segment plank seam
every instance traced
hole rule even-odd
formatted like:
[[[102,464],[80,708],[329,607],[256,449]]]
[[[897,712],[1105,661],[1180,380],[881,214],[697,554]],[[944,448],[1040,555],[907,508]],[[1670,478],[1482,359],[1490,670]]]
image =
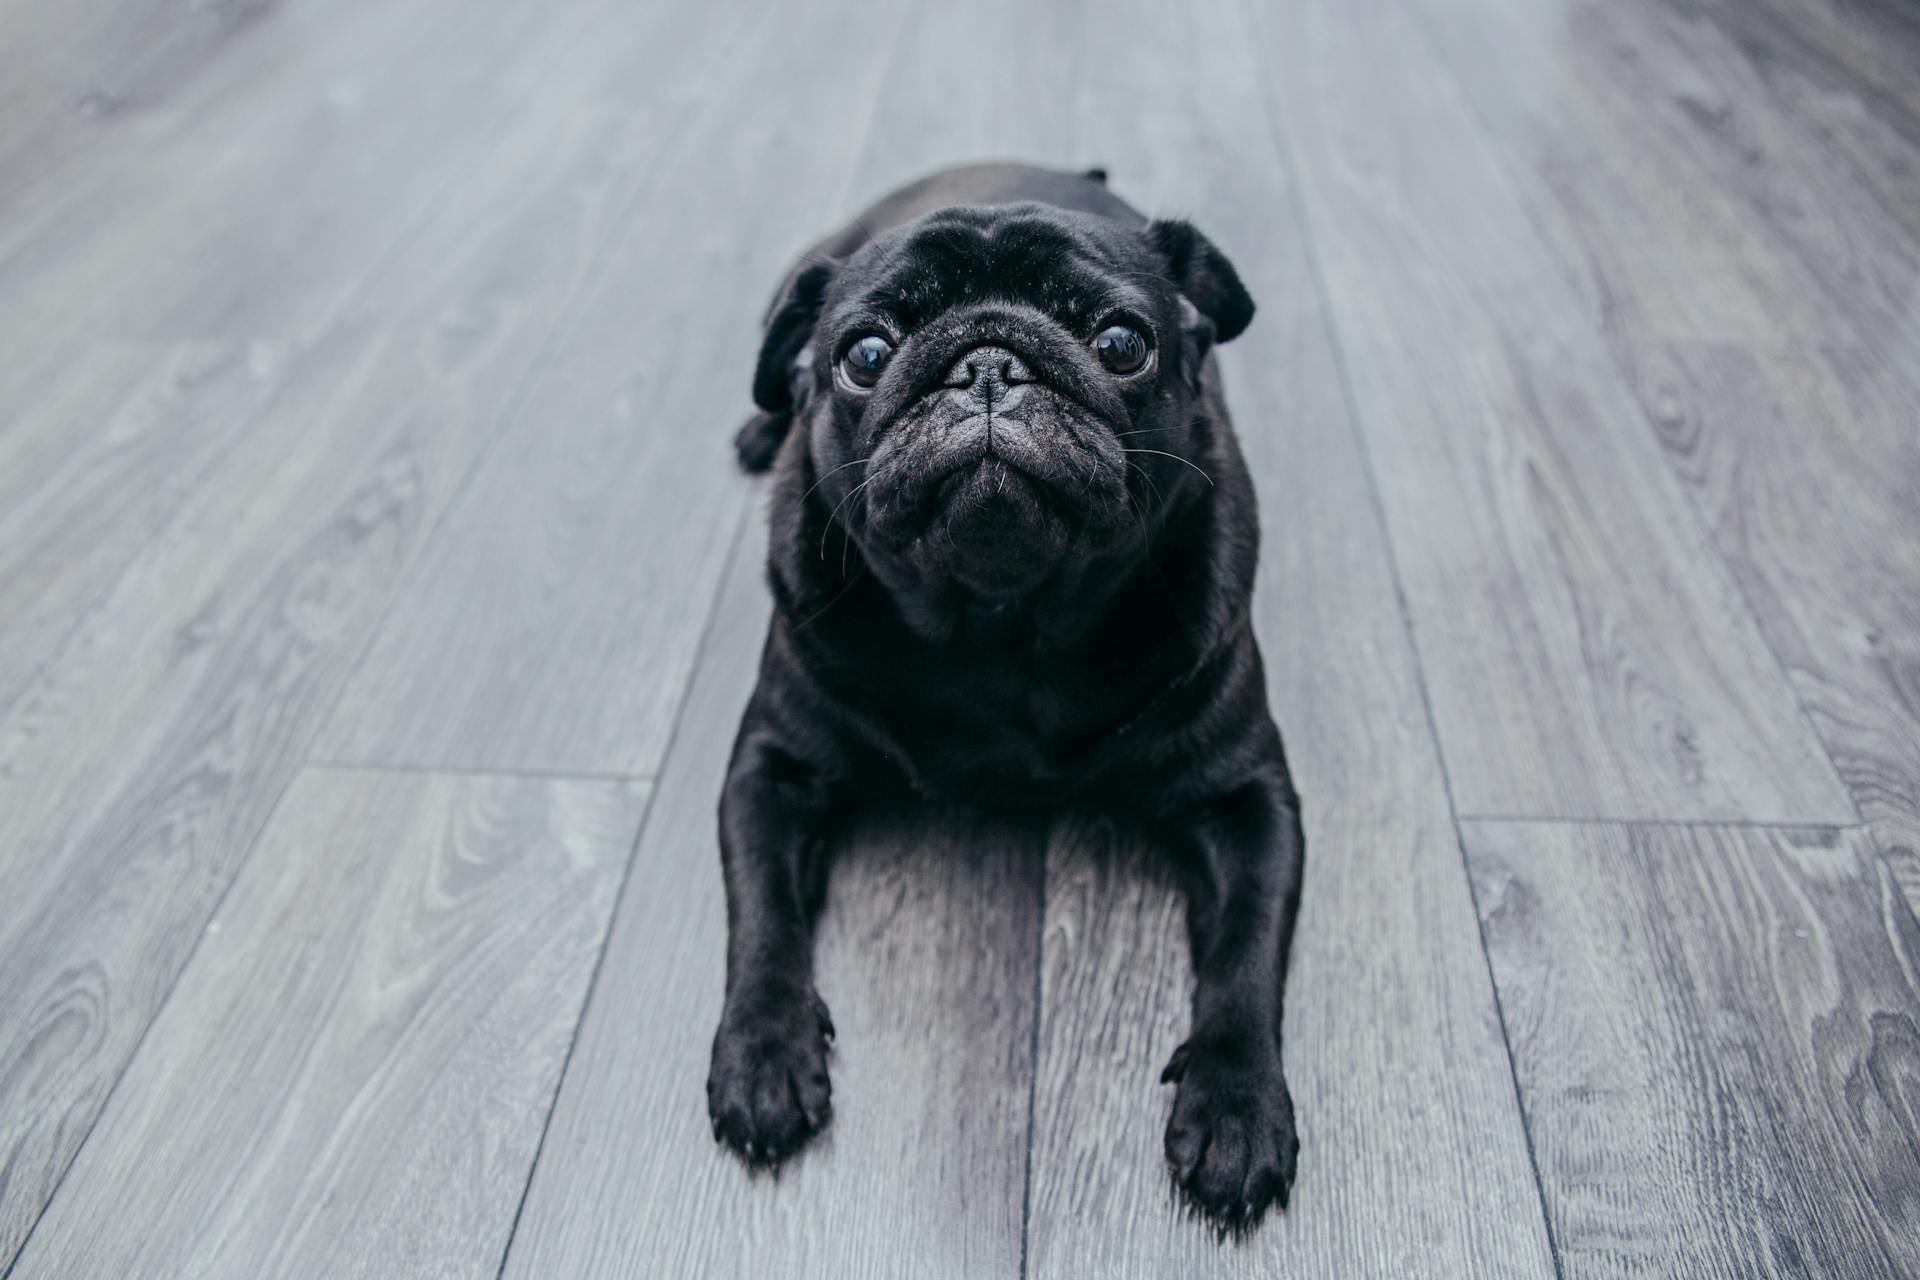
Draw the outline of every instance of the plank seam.
[[[1557,1280],[1565,1280],[1565,1272],[1541,1173],[1530,1122],[1519,1082],[1510,1031],[1488,948],[1485,925],[1466,850],[1450,772],[1444,754],[1397,553],[1386,519],[1378,478],[1361,419],[1345,345],[1336,322],[1314,225],[1300,192],[1301,177],[1274,111],[1271,93],[1260,95],[1271,145],[1287,182],[1295,222],[1303,229],[1304,250],[1319,305],[1320,321],[1340,378],[1348,429],[1354,439],[1367,483],[1370,504],[1381,536],[1405,638],[1410,648],[1414,676],[1455,835],[1455,841],[1481,945],[1483,959],[1509,1069],[1513,1099],[1536,1188],[1543,1228]],[[1249,35],[1252,29],[1250,7],[1243,2],[1240,10]]]
[[[332,721],[372,647],[462,495],[506,433],[533,386],[543,360],[536,360],[504,402],[504,408],[490,425],[490,437],[479,448],[413,555],[407,570],[399,575],[378,618],[367,631],[351,666],[341,680],[324,715],[315,718],[302,746],[300,764],[293,768],[252,835],[206,919],[211,923],[244,872],[287,794],[309,764],[312,748]],[[137,1057],[150,1031],[172,999],[206,935],[202,927],[102,1099],[80,1142],[75,1146],[12,1257],[0,1273],[0,1280],[8,1280]],[[401,227],[375,254],[375,265],[341,299],[326,321],[325,334],[340,334],[356,300],[378,279],[378,267],[389,260],[415,228],[425,224],[451,196],[458,176],[452,173],[427,202],[418,220]],[[99,610],[133,571],[138,556],[127,560],[113,580],[0,714],[8,713],[45,666],[58,658],[82,624]],[[539,346],[543,358],[569,328],[567,312],[556,316]],[[285,395],[292,381],[290,374],[247,419],[256,421]],[[163,533],[177,526],[186,505],[174,510],[162,526]],[[649,186],[634,194],[629,211],[653,192]],[[324,335],[298,354],[304,360],[325,341]]]
[[[646,809],[635,831],[587,987],[575,1016],[567,1050],[549,1098],[532,1159],[528,1167],[495,1273],[495,1280],[504,1277],[511,1252],[571,1063],[593,1000],[640,847],[658,800],[657,790],[648,796]],[[678,738],[691,702],[696,678],[687,679],[661,758],[664,763]],[[696,652],[704,652],[722,609],[724,590],[715,589]],[[737,553],[745,530],[751,522],[751,513],[742,513],[736,520],[724,564],[730,567]]]
[[[288,334],[276,332],[272,337],[289,343],[288,361],[271,391],[249,411],[238,417],[229,435],[243,433],[272,412],[295,384],[295,371],[315,358],[328,341],[339,338],[358,301],[379,281],[410,239],[448,204],[463,174],[455,169],[423,201],[418,216],[395,229],[370,256],[370,264],[358,280],[335,299],[318,332],[310,341],[298,341]],[[0,719],[9,715],[51,665],[65,653],[88,622],[102,611],[133,573],[141,557],[139,548],[129,554],[15,690],[0,701]],[[158,541],[178,526],[181,519],[226,455],[214,453],[189,481],[176,505],[162,517],[143,547]],[[215,341],[237,345],[240,336],[223,332],[210,336]],[[387,617],[384,610],[368,640],[377,636]],[[163,344],[177,351],[187,341],[175,338]],[[464,478],[442,513],[443,518],[464,486]],[[503,124],[513,113],[509,106],[495,116]],[[504,435],[510,419],[503,417],[495,440]],[[364,647],[348,679],[357,677]],[[0,245],[0,264],[12,250]],[[489,444],[474,461],[476,466],[492,448]],[[556,331],[567,317],[555,317]],[[534,375],[531,368],[525,380],[530,387]],[[329,720],[339,703],[328,711]]]
[[[621,904],[645,833],[659,798],[658,788],[648,797],[647,808],[635,836],[592,975],[575,1020],[573,1032],[542,1123],[541,1134],[529,1167],[495,1274],[495,1280],[504,1280],[525,1208],[533,1186],[550,1127],[564,1089],[569,1068],[591,1008],[603,964],[619,921]],[[755,523],[757,504],[749,502],[735,518],[735,525],[722,566],[722,577],[715,587],[694,653],[706,655],[725,600],[725,586],[747,532]],[[686,680],[670,731],[659,752],[659,773],[663,776],[693,700],[693,693],[706,663],[698,661]],[[877,77],[866,115],[864,138],[870,140],[887,72]],[[896,21],[886,58],[890,73],[906,23],[903,16]],[[857,160],[849,164],[839,186],[838,203],[844,205],[849,201]]]
[[[658,777],[658,772],[646,773],[520,769],[474,766],[444,766],[329,759],[314,759],[306,762],[305,768],[330,772],[520,779],[539,781],[625,783],[654,783]]]
[[[423,573],[430,552],[443,537],[459,507],[502,442],[510,435],[552,354],[576,328],[579,290],[574,291],[536,342],[537,353],[511,391],[499,400],[500,408],[490,427],[491,436],[483,442],[450,492],[433,525],[402,572],[378,619],[366,634],[343,684],[308,743],[309,750],[329,733],[348,692],[357,684],[365,665],[399,605]],[[659,184],[670,170],[665,155],[656,158],[650,181],[639,183],[621,204],[611,225],[629,229],[637,225],[633,215],[660,194]],[[452,194],[460,175],[451,175],[421,216],[380,251],[378,264],[383,266],[407,241],[415,229],[428,225]],[[336,326],[352,315],[355,302],[379,279],[378,265],[340,303],[328,322]],[[704,98],[694,98],[675,105],[668,128],[675,133],[702,109]],[[608,255],[634,232],[616,233],[598,248]],[[565,53],[554,53],[556,63],[564,59]],[[310,754],[305,763],[315,763]]]
[[[1849,833],[1867,829],[1864,821],[1851,823],[1766,821],[1720,819],[1621,818],[1617,817],[1463,813],[1458,815],[1458,821],[1470,823],[1526,825],[1558,825],[1577,826],[1744,830],[1796,832],[1832,832]]]
[[[1622,359],[1620,343],[1604,342],[1611,366],[1631,392],[1640,427],[1648,431],[1662,464],[1660,471],[1678,494],[1704,544],[1740,602],[1756,638],[1773,662],[1784,689],[1790,694],[1804,733],[1828,765],[1833,783],[1853,813],[1856,824],[1862,820],[1858,802],[1813,723],[1810,712],[1785,662],[1769,637],[1747,589],[1700,510],[1694,490],[1677,472],[1640,393],[1639,381]],[[1431,55],[1436,69],[1455,90],[1455,95],[1487,144],[1487,150],[1497,168],[1518,191],[1522,186],[1510,157],[1473,94],[1466,92],[1460,77],[1435,38],[1429,20],[1415,16],[1415,34]],[[1517,202],[1525,219],[1546,244],[1554,240],[1529,202],[1523,199]],[[1695,169],[1710,186],[1720,186],[1703,165],[1693,161]],[[1546,197],[1557,202],[1559,197],[1548,187]],[[1634,346],[1658,345],[1623,339]],[[1575,281],[1575,298],[1584,296]],[[1794,256],[1804,259],[1794,244]]]
[[[1045,994],[1047,888],[1057,823],[1049,823],[1048,836],[1040,847],[1036,876],[1038,887],[1033,956],[1034,974],[1031,989],[1031,1019],[1028,1068],[1029,1081],[1024,1148],[1018,1277],[1028,1280],[1031,1266],[1031,1231],[1036,1135],[1038,1079]],[[1066,131],[1076,153],[1076,164],[1108,164],[1107,157],[1094,155],[1085,143],[1083,101],[1091,80],[1087,70],[1089,43],[1081,41],[1074,47],[1072,87],[1066,98],[1072,118]],[[1075,26],[1085,26],[1088,4],[1082,0],[1074,6]]]
[[[100,1102],[81,1140],[77,1143],[14,1254],[0,1273],[0,1280],[10,1280],[21,1258],[26,1255],[31,1240],[53,1205],[78,1159],[107,1112],[122,1083],[136,1061],[153,1026],[160,1021],[209,933],[209,926],[216,921],[234,887],[243,877],[286,797],[305,770],[297,766],[291,771],[248,842],[247,847],[194,939],[161,1000],[143,1025],[137,1038]]]
[[[1727,576],[1799,712],[1804,728],[1830,769],[1856,820],[1851,824],[1727,820],[1578,817],[1540,817],[1517,815],[1461,815],[1464,821],[1494,823],[1559,823],[1578,826],[1618,825],[1663,828],[1713,827],[1773,831],[1826,831],[1863,833],[1878,862],[1898,882],[1897,873],[1881,839],[1867,819],[1855,790],[1840,768],[1785,660],[1761,621],[1747,588],[1714,535],[1693,488],[1682,481],[1635,386],[1641,426],[1651,432],[1667,473],[1672,476],[1695,526]],[[1854,351],[1877,354],[1870,335],[1855,333],[1851,339],[1785,342],[1755,342],[1709,339],[1662,339],[1656,345],[1674,350],[1731,351],[1758,355],[1778,351]],[[1826,53],[1805,44],[1797,33],[1774,21],[1773,30],[1829,74],[1839,76],[1840,70]],[[1418,18],[1420,35],[1442,73],[1458,87],[1460,79],[1450,61],[1440,54],[1428,19]],[[1462,93],[1460,97],[1471,119],[1490,140],[1495,137],[1474,95]],[[1758,70],[1747,43],[1716,14],[1714,24],[1737,47],[1749,66]],[[1804,137],[1806,122],[1777,99],[1779,113]],[[1504,148],[1494,144],[1490,148],[1495,164],[1512,178],[1511,162]],[[1637,382],[1611,343],[1610,361],[1631,387]],[[1901,893],[1911,915],[1920,924],[1920,905]],[[1788,241],[1789,251],[1796,259],[1805,260],[1796,242]],[[1884,215],[1892,216],[1876,193],[1870,192]],[[1772,219],[1762,216],[1762,223],[1777,233]],[[1532,211],[1522,209],[1544,236]],[[1719,185],[1709,172],[1705,181]]]
[[[1037,1084],[1044,992],[1043,982],[1045,965],[1047,886],[1052,840],[1048,839],[1041,848],[1036,877],[1038,885],[1029,1048],[1029,1085],[1027,1107],[1022,1201],[1019,1277],[1026,1280],[1029,1273],[1029,1248],[1033,1182],[1033,1154],[1037,1108]]]

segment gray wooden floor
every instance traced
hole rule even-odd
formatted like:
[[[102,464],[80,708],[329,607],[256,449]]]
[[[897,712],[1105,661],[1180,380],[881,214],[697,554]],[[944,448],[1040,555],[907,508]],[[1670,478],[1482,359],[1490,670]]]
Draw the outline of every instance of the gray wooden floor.
[[[779,5],[439,0],[0,0],[0,1274],[40,1277],[1909,1276],[1920,1274],[1920,11],[1898,0],[1415,0]],[[822,986],[841,1028],[832,1133],[778,1178],[751,1179],[710,1140],[702,1086],[723,961],[713,802],[766,617],[757,490],[729,464],[765,297],[791,253],[858,201],[943,162],[996,156],[1110,167],[1116,189],[1152,211],[1192,216],[1235,257],[1262,310],[1222,363],[1266,511],[1258,626],[1306,805],[1312,854],[1286,1017],[1305,1150],[1293,1206],[1249,1239],[1222,1243],[1172,1205],[1158,1147],[1187,977],[1177,899],[1148,850],[1102,815],[1071,813],[1044,827],[945,811],[869,814],[848,837],[821,943]]]

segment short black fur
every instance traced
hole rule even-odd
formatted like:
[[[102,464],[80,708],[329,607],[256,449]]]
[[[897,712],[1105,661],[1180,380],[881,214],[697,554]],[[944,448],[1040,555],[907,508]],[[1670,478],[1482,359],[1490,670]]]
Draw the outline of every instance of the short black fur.
[[[778,1163],[828,1123],[830,1020],[811,980],[813,928],[826,887],[823,833],[854,805],[884,797],[921,794],[1016,810],[1087,804],[1124,812],[1154,831],[1183,880],[1195,980],[1191,1031],[1162,1076],[1177,1087],[1164,1145],[1176,1185],[1216,1221],[1244,1227],[1289,1194],[1298,1148],[1281,1055],[1281,999],[1305,856],[1297,800],[1269,706],[1249,610],[1259,535],[1253,492],[1209,353],[1247,328],[1255,306],[1225,255],[1187,222],[1147,220],[1106,190],[1103,177],[993,164],[943,172],[889,196],[809,252],[777,293],[753,386],[759,413],[736,438],[743,466],[773,469],[769,577],[777,606],[720,803],[720,832],[730,920],[726,992],[707,1089],[715,1135],[756,1165]],[[1118,323],[1152,346],[1144,369],[1118,376],[1098,361],[1089,343]],[[840,364],[851,346],[870,335],[892,349],[875,386],[860,387]]]

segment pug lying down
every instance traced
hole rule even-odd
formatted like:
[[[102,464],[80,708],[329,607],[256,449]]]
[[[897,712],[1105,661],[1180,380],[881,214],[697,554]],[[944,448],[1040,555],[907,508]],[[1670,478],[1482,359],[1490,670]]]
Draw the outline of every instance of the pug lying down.
[[[1225,256],[1186,221],[1148,220],[1107,190],[1103,177],[1000,164],[946,170],[889,195],[814,248],[784,282],[769,316],[752,388],[759,411],[736,437],[747,470],[773,469],[769,577],[777,605],[724,786],[719,816],[729,927],[725,1002],[712,1052],[707,1098],[716,1136],[753,1165],[778,1164],[829,1122],[831,1020],[812,982],[813,929],[828,881],[822,832],[838,816],[867,799],[908,793],[1012,810],[1087,805],[1131,814],[1152,832],[1182,877],[1195,982],[1189,1033],[1161,1077],[1178,1085],[1164,1141],[1174,1180],[1195,1205],[1225,1224],[1248,1225],[1289,1194],[1298,1147],[1280,1047],[1282,994],[1305,854],[1298,805],[1268,699],[1249,609],[1259,538],[1255,499],[1209,352],[1246,329],[1255,306]]]

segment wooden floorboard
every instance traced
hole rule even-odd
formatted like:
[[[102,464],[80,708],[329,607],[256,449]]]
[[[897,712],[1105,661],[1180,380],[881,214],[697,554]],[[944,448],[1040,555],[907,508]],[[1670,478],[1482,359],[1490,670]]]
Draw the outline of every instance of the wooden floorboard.
[[[1920,21],[1911,6],[1892,0],[1763,0],[1745,13],[1730,4],[1716,3],[1712,11],[1717,20],[1740,24],[1732,28],[1760,52],[1782,49],[1782,56],[1813,62],[1815,58],[1849,83],[1850,90],[1887,118],[1899,122],[1910,138],[1920,141],[1920,131],[1911,123],[1920,116]]]
[[[415,335],[343,335],[316,354],[45,665],[0,720],[0,802],[12,851],[0,871],[0,1077],[0,1257],[11,1256],[82,1137],[340,688],[353,655],[486,434],[461,397],[465,368],[436,364],[431,343]]]
[[[509,1259],[507,1276],[666,1274],[903,1276],[1012,1275],[1019,1273],[1044,828],[1031,823],[912,812],[868,815],[840,856],[819,945],[820,986],[840,1031],[833,1069],[836,1116],[827,1137],[778,1178],[751,1178],[711,1140],[702,1090],[721,986],[725,927],[713,814],[727,753],[750,685],[768,610],[762,576],[766,529],[753,520],[736,550],[639,852],[635,885],[620,909],[606,966]],[[1044,79],[1045,46],[1010,38],[1021,29],[1016,4],[971,11],[921,9],[902,27],[864,101],[842,87],[817,108],[855,136],[857,160],[813,225],[792,228],[794,250],[864,198],[938,164],[1010,153],[1071,162],[1071,142],[1034,100],[1042,92],[1064,111],[1072,95]],[[956,64],[949,51],[985,32],[1005,36],[1008,59]],[[785,266],[780,262],[746,294],[757,309]],[[638,1081],[629,1064],[642,1052],[660,1069]],[[704,438],[723,447],[730,422],[707,423]]]
[[[269,6],[259,2],[185,7],[158,0],[78,0],[55,8],[28,3],[0,4],[0,209],[23,192],[28,175],[43,175],[50,167],[85,164],[99,138],[128,115],[151,111],[219,62],[234,43],[243,40]]]
[[[1570,119],[1519,80],[1482,73],[1487,48],[1500,49],[1496,65],[1518,67],[1551,53],[1606,117],[1598,132],[1628,133],[1640,141],[1631,154],[1652,161],[1638,174],[1639,203],[1664,203],[1654,192],[1685,191],[1717,212],[1711,223],[1669,216],[1661,239],[1682,248],[1667,260],[1678,291],[1694,297],[1711,292],[1695,265],[1736,244],[1750,277],[1772,279],[1765,307],[1748,309],[1787,336],[1808,341],[1807,316],[1820,317],[1817,338],[1831,343],[1851,331],[1857,341],[1903,349],[1920,283],[1919,142],[1874,113],[1858,79],[1836,80],[1803,59],[1772,56],[1744,31],[1764,6],[1710,2],[1694,10],[1653,3],[1576,3],[1567,19],[1590,38],[1575,42],[1515,18],[1529,8],[1502,0],[1460,0],[1449,21],[1428,23],[1438,40],[1452,44],[1459,83],[1488,119],[1527,117],[1526,140],[1513,149],[1587,151]],[[1755,334],[1682,333],[1668,328],[1663,336],[1752,339]],[[1569,164],[1570,187],[1585,183],[1588,167]]]
[[[1920,397],[1873,355],[1854,349],[1766,349],[1670,344],[1644,354],[1643,394],[1675,472],[1686,482],[1862,811],[1916,909],[1920,909],[1920,604],[1920,518],[1913,499],[1920,490]]]
[[[851,45],[843,9],[826,11],[745,30],[751,41],[689,103],[646,172],[647,196],[625,211],[624,234],[593,261],[594,281],[520,403],[505,441],[470,487],[361,667],[320,750],[329,759],[391,765],[642,774],[655,773],[695,658],[700,625],[751,492],[728,455],[732,431],[752,408],[747,395],[765,302],[794,254],[838,212],[851,159],[846,131],[863,132],[893,25],[870,27]],[[773,111],[742,118],[720,111],[803,49],[832,45],[868,68],[861,78],[825,80]],[[670,47],[659,56],[675,64],[690,54]]]
[[[1920,141],[1904,134],[1903,105],[1874,87],[1871,70],[1837,64],[1767,5],[1707,4],[1685,14],[1645,4],[1576,6],[1578,42],[1535,7],[1498,0],[1456,0],[1426,24],[1512,171],[1541,176],[1529,206],[1536,222],[1555,229],[1571,271],[1585,268],[1587,300],[1609,329],[1619,366],[1631,374],[1647,419],[1860,810],[1868,816],[1910,895],[1920,889],[1920,701],[1912,690],[1914,595],[1884,585],[1920,579],[1920,526],[1908,512],[1920,475],[1912,425],[1920,405],[1905,315],[1920,295],[1920,261],[1905,214],[1919,209]],[[1548,94],[1525,69],[1549,59],[1565,70]],[[1810,4],[1795,13],[1837,40],[1827,7]],[[1679,295],[1734,302],[1726,311],[1675,303]]]
[[[1685,48],[1646,36],[1656,4],[1574,6],[1570,12],[1503,0],[1449,0],[1443,5],[1410,5],[1407,12],[1449,75],[1544,246],[1626,369],[1633,343],[1663,340],[1772,343],[1827,340],[1852,325],[1853,309],[1793,247],[1781,224],[1793,210],[1771,208],[1708,172],[1733,130],[1725,120],[1752,115],[1756,102],[1695,64]],[[1556,70],[1546,81],[1533,72],[1544,65]]]
[[[1090,150],[1098,138],[1116,190],[1155,209],[1188,211],[1230,254],[1261,308],[1251,330],[1220,356],[1231,410],[1260,489],[1266,533],[1255,610],[1272,696],[1302,795],[1308,840],[1307,877],[1286,1012],[1285,1058],[1302,1134],[1301,1174],[1290,1206],[1249,1239],[1226,1246],[1173,1204],[1161,1144],[1171,1093],[1156,1078],[1187,1028],[1188,969],[1181,901],[1135,834],[1092,819],[1062,825],[1049,852],[1042,1017],[1036,1073],[1028,1275],[1044,1276],[1370,1275],[1551,1276],[1552,1262],[1468,889],[1413,663],[1292,189],[1262,98],[1263,75],[1237,13],[1208,25],[1148,4],[1122,5],[1090,66],[1079,126]],[[1107,128],[1112,100],[1130,89],[1158,102],[1150,127],[1124,140]]]
[[[0,1196],[0,1256],[9,1255],[73,1150],[217,899],[446,504],[481,459],[584,279],[596,270],[609,229],[608,192],[632,191],[647,154],[608,122],[660,127],[674,115],[557,95],[528,122],[499,131],[492,165],[464,190],[474,201],[449,200],[388,236],[407,250],[404,264],[368,283],[369,262],[323,308],[335,316],[357,299],[351,323],[300,341],[236,343],[241,374],[275,360],[274,399],[222,438],[213,382],[148,428],[141,418],[97,428],[89,413],[57,414],[48,429],[70,432],[69,489],[43,484],[19,511],[53,556],[71,556],[70,573],[35,601],[55,651],[43,654],[0,726],[0,784],[20,858],[0,867],[14,910],[0,924],[7,998],[0,1006],[0,1078],[11,1104],[0,1108],[5,1191]],[[311,300],[297,275],[274,277],[280,306]],[[544,192],[543,202],[496,198],[515,184]],[[108,444],[149,461],[142,481]],[[152,883],[138,902],[122,900],[113,887]],[[138,552],[113,579],[111,556],[121,546]],[[181,469],[157,478],[150,471],[164,457]],[[501,270],[502,260],[524,263],[527,275]],[[45,557],[21,562],[44,578]]]
[[[72,351],[41,379],[0,436],[0,615],[0,709],[8,705],[175,512],[277,391],[287,352],[268,344],[207,342],[174,344],[93,343]]]
[[[640,785],[308,771],[292,787],[238,881],[209,923],[186,972],[12,1274],[15,1280],[82,1276],[279,1277],[495,1276],[645,803]]]
[[[598,85],[601,66],[649,34],[674,30],[664,17],[620,27],[618,40],[608,36],[609,0],[589,0],[538,9],[499,8],[485,21],[461,21],[462,7],[442,0],[408,0],[392,5],[350,7],[337,23],[309,21],[294,6],[267,7],[243,45],[228,49],[218,65],[150,105],[104,120],[89,162],[25,166],[7,186],[15,194],[0,228],[0,330],[10,346],[67,340],[75,334],[133,339],[302,338],[322,330],[382,263],[400,235],[434,212],[451,186],[513,156],[502,147],[515,120],[552,120],[579,102],[579,85]],[[630,85],[629,108],[644,111],[649,80]]]
[[[1852,810],[1733,585],[1661,464],[1636,402],[1458,92],[1403,13],[1383,0],[1258,9],[1274,108],[1299,165],[1301,187],[1387,515],[1443,746],[1462,813],[1848,821]]]
[[[1010,158],[1069,169],[1098,163],[1098,155],[1088,155],[1070,125],[1088,57],[1082,32],[1083,14],[1070,4],[1030,5],[1017,0],[978,0],[966,6],[919,3],[899,32],[872,120],[861,137],[848,207],[833,211],[840,218],[898,185],[948,165]],[[955,50],[977,49],[977,57],[955,56]]]
[[[746,1277],[1015,1275],[1018,1269],[1043,832],[1017,824],[934,814],[868,814],[838,855],[818,949],[818,985],[839,1030],[832,1066],[835,1114],[827,1134],[777,1176],[753,1176],[713,1138],[703,1096],[708,1056],[723,989],[725,911],[713,814],[739,714],[751,689],[768,611],[758,523],[735,556],[703,650],[705,655],[656,796],[506,1267],[507,1277],[671,1275]]]
[[[1897,0],[1302,0],[1287,4],[679,5],[0,0],[0,1275],[723,1276],[1870,1276],[1918,1273],[1920,654],[1920,453],[1920,20]],[[1190,217],[1240,264],[1261,311],[1221,364],[1263,509],[1257,624],[1311,842],[1285,1044],[1304,1145],[1293,1203],[1247,1239],[1222,1241],[1174,1204],[1159,1147],[1171,1094],[1155,1078],[1187,1022],[1184,922],[1165,868],[1126,826],[1076,812],[1047,825],[942,810],[865,813],[841,835],[818,972],[839,1028],[832,1130],[779,1177],[750,1177],[710,1139],[702,1092],[725,955],[714,802],[767,617],[759,487],[731,465],[765,301],[793,253],[863,200],[942,164],[997,157],[1110,169],[1114,188],[1149,211]]]
[[[1716,0],[1702,10],[1749,65],[1741,84],[1754,86],[1811,144],[1805,154],[1835,179],[1822,190],[1823,198],[1873,206],[1875,213],[1920,238],[1920,93],[1920,22],[1907,5],[1745,4]]]
[[[1858,831],[1470,824],[1466,833],[1493,965],[1565,1277],[1780,1276],[1886,1278],[1914,1275],[1920,1255],[1920,928]]]
[[[238,280],[275,308],[301,310],[295,329],[347,307],[354,325],[404,326],[431,336],[445,360],[470,367],[469,401],[486,416],[510,400],[584,283],[596,273],[615,222],[648,177],[649,139],[667,134],[684,110],[683,91],[661,93],[659,102],[622,99],[587,73],[606,69],[581,58],[578,82],[487,134],[488,157],[416,217],[403,200],[380,219],[342,218],[344,240],[302,242],[297,259],[238,273],[224,258],[199,279]],[[161,530],[325,330],[293,338],[253,336],[186,340],[65,342],[63,324],[10,298],[0,305],[0,327],[26,367],[48,370],[17,389],[0,388],[0,408],[10,409],[0,438],[0,599],[10,623],[0,639],[0,707],[8,701],[146,541]],[[122,201],[94,238],[47,252],[46,278],[83,294],[97,254],[178,252],[166,215],[143,217]],[[358,152],[353,183],[327,168],[334,158],[307,156],[343,201],[393,199],[383,163],[406,164],[406,151]],[[294,80],[259,114],[276,120],[306,101],[307,81]],[[175,120],[183,134],[156,147],[177,162],[205,133]],[[186,331],[223,328],[219,311],[194,304],[183,316]],[[420,147],[446,146],[430,112],[406,141]],[[254,201],[264,237],[288,205]],[[196,229],[187,239],[232,248],[218,226]],[[140,303],[167,293],[171,285],[143,274]],[[319,266],[338,278],[311,289],[299,274]],[[209,188],[232,200],[231,184],[215,180]]]

